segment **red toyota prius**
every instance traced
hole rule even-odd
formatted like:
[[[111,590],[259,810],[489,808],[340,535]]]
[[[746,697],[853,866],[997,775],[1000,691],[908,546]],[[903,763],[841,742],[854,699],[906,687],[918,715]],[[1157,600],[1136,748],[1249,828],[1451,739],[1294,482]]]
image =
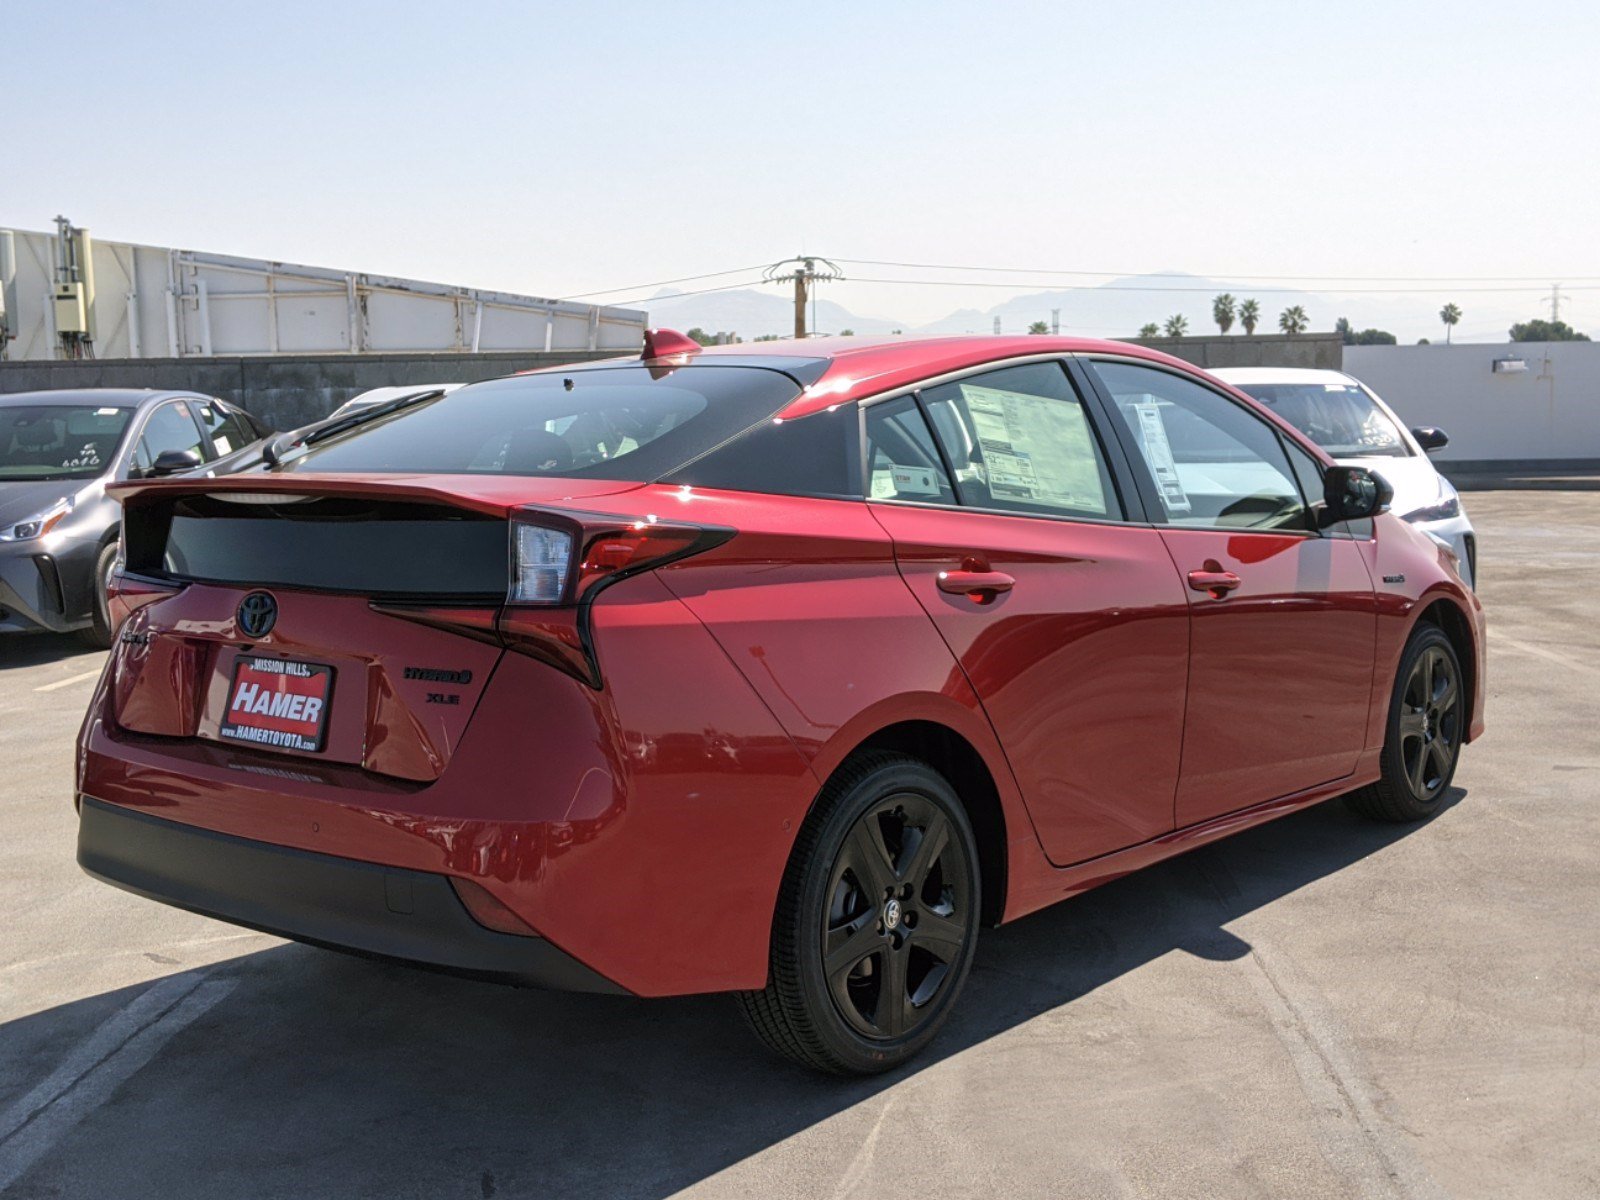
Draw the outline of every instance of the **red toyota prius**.
[[[638,358],[549,370],[400,399],[272,444],[263,460],[233,474],[125,483],[121,562],[112,583],[117,642],[82,729],[77,772],[80,864],[105,882],[200,913],[315,944],[523,984],[648,996],[734,991],[755,1031],[775,1049],[822,1070],[871,1073],[903,1063],[936,1036],[970,971],[980,926],[1007,921],[1188,848],[1344,792],[1358,811],[1383,820],[1423,819],[1440,808],[1464,744],[1483,730],[1483,615],[1449,550],[1388,513],[1380,476],[1343,466],[1250,399],[1177,360],[1130,345],[1050,337],[810,341],[706,349],[661,331]]]

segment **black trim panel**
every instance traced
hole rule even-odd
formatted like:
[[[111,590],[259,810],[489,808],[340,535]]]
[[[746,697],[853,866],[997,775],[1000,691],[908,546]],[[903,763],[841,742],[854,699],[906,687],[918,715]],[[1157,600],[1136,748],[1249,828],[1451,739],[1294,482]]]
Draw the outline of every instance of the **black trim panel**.
[[[260,931],[335,950],[499,982],[568,991],[628,994],[625,989],[591,970],[544,939],[498,933],[476,924],[444,875],[382,866],[236,837],[159,818],[84,796],[81,800],[77,862],[91,876],[144,897]]]

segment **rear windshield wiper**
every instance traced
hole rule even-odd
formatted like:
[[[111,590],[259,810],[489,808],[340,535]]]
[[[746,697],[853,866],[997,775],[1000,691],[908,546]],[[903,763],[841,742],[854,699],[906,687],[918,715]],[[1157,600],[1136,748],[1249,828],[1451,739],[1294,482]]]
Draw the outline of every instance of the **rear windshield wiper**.
[[[434,400],[446,394],[446,389],[434,389],[400,397],[312,427],[309,432],[298,434],[281,434],[269,440],[262,448],[262,457],[270,468],[282,464],[286,452],[297,447],[310,446],[375,419],[396,413],[414,405]]]

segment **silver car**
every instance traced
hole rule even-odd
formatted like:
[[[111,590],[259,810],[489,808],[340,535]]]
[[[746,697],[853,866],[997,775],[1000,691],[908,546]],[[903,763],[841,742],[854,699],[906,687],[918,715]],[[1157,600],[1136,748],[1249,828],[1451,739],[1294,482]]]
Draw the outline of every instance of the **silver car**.
[[[1337,370],[1263,367],[1214,369],[1210,373],[1261,402],[1306,434],[1340,463],[1375,469],[1395,489],[1391,509],[1450,549],[1458,560],[1457,571],[1470,588],[1476,586],[1477,558],[1476,535],[1456,489],[1434,466],[1427,454],[1448,444],[1447,434],[1435,427],[1406,428],[1393,410],[1360,380]]]
[[[193,470],[256,447],[268,431],[254,417],[216,398],[185,392],[120,389],[82,389],[0,395],[0,634],[24,631],[78,632],[93,646],[110,645],[104,586],[116,554],[121,507],[105,495],[105,484],[115,480]]]

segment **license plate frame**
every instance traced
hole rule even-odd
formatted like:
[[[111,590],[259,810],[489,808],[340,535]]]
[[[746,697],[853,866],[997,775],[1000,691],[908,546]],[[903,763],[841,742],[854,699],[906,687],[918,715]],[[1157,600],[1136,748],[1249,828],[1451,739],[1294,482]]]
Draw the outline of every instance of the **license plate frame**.
[[[253,747],[310,754],[320,754],[326,748],[335,676],[333,665],[258,654],[240,654],[234,663],[217,736],[221,739]]]

